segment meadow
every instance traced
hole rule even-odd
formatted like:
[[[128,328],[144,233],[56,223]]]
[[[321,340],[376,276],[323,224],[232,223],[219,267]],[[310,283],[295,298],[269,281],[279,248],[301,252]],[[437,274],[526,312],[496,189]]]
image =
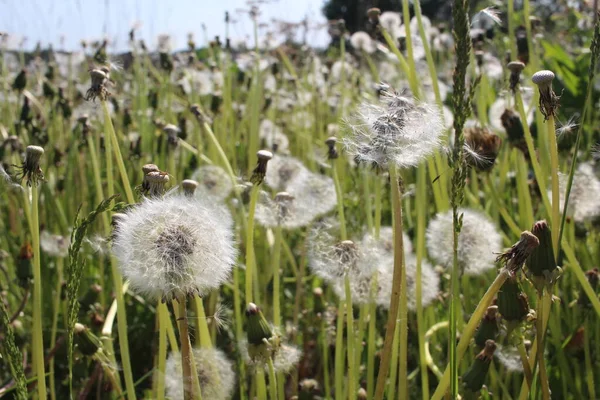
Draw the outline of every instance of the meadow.
[[[191,33],[186,50],[173,50],[168,36],[160,36],[157,49],[137,38],[135,27],[129,35],[130,52],[115,54],[108,41],[82,42],[80,51],[8,49],[9,33],[2,33],[0,53],[0,399],[336,399],[600,399],[600,131],[598,122],[600,25],[595,5],[508,0],[490,8],[488,2],[452,1],[452,21],[431,21],[421,14],[419,1],[402,0],[402,13],[368,9],[364,31],[348,32],[343,20],[329,21],[330,47],[319,50],[297,39],[308,24],[281,24],[267,37],[257,35],[263,27],[257,4],[244,16],[255,25],[255,39],[245,43],[217,37],[209,43],[197,43]]]

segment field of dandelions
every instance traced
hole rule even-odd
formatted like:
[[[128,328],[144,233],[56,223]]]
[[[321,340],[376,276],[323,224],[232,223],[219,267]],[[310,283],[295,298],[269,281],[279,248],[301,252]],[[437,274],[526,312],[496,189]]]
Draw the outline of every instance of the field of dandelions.
[[[329,22],[331,46],[320,50],[295,41],[234,43],[225,37],[200,46],[190,35],[187,51],[174,52],[165,36],[153,50],[130,32],[130,53],[112,54],[109,42],[84,43],[78,52],[8,50],[9,36],[3,33],[0,61],[0,398],[13,399],[405,399],[600,399],[600,303],[599,299],[600,225],[599,81],[595,75],[600,46],[600,28],[591,6],[582,3],[575,8],[559,3],[550,13],[545,1],[499,2],[499,7],[472,9],[466,0],[453,0],[452,20],[441,23],[422,17],[419,2],[402,1],[403,13],[368,9],[365,32],[348,33],[342,20]],[[244,17],[263,29],[257,8]],[[306,24],[281,26],[290,38]]]

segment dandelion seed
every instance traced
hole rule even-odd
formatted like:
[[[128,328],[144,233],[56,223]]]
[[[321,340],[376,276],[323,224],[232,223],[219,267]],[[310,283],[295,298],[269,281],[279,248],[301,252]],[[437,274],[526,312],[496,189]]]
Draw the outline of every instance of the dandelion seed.
[[[346,122],[351,130],[350,134],[343,139],[344,146],[349,155],[353,156],[357,163],[370,165],[382,169],[387,169],[392,165],[402,168],[415,166],[440,147],[443,126],[440,114],[434,109],[425,103],[421,103],[392,91],[384,91],[381,103],[363,102],[354,118]]]
[[[236,382],[235,374],[232,363],[221,350],[214,348],[195,348],[192,350],[198,376],[199,384],[202,398],[206,399],[223,400],[231,399]],[[165,373],[165,387],[167,397],[172,400],[184,400],[184,394],[182,366],[181,353],[171,353],[167,359]]]
[[[488,7],[481,10],[474,15],[472,21],[471,26],[474,26],[477,22],[481,25],[489,25],[490,21],[492,24],[501,25],[502,21],[500,17],[500,11],[493,7]]]
[[[496,255],[501,251],[502,238],[493,222],[485,214],[469,209],[460,209],[458,214],[463,214],[463,224],[458,239],[458,260],[460,268],[468,275],[478,275],[494,268]],[[428,253],[433,259],[445,267],[451,267],[453,262],[453,221],[452,212],[438,213],[430,222],[426,232]]]
[[[468,165],[473,167],[480,171],[489,171],[493,167],[501,145],[501,140],[498,136],[493,134],[487,129],[479,127],[473,127],[469,128],[466,128],[464,133],[465,139],[464,149]]]
[[[573,135],[577,132],[576,128],[580,125],[576,121],[579,116],[572,115],[565,123],[558,121],[559,127],[556,128],[556,132],[557,138],[562,141]]]
[[[127,212],[127,219],[118,222],[113,243],[113,251],[118,260],[123,276],[130,280],[133,289],[151,299],[167,300],[196,293],[202,295],[218,287],[228,278],[235,261],[237,253],[233,244],[232,219],[227,211],[211,202],[179,195],[157,199],[147,198]]]
[[[514,372],[523,373],[523,366],[518,350],[513,346],[509,347],[499,345],[494,353],[495,358],[500,362],[508,372]]]

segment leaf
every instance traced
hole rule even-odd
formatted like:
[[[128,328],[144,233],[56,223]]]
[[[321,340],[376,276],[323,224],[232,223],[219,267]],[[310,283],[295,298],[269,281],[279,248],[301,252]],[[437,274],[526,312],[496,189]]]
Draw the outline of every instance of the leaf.
[[[113,195],[100,203],[95,210],[90,213],[85,219],[79,221],[79,214],[81,205],[77,211],[74,223],[74,228],[71,234],[71,244],[68,251],[68,263],[66,271],[67,279],[67,286],[66,290],[67,298],[67,330],[68,334],[67,339],[69,374],[69,382],[70,392],[72,392],[72,368],[73,346],[73,333],[79,309],[78,295],[81,278],[85,263],[79,256],[80,249],[88,228],[95,220],[98,215],[109,209],[110,203],[119,195]]]
[[[16,346],[14,334],[10,324],[8,312],[3,301],[0,301],[0,328],[4,333],[4,337],[0,347],[0,352],[4,358],[6,358],[12,375],[15,382],[15,386],[16,392],[14,396],[17,400],[25,400],[29,397],[27,395],[26,378],[23,369],[22,363],[23,357],[20,349]]]

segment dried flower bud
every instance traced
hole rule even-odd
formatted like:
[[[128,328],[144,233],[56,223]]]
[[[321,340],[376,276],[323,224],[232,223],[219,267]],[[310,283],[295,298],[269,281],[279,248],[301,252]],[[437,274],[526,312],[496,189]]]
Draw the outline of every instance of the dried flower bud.
[[[499,262],[505,263],[507,269],[513,273],[520,269],[532,253],[540,244],[538,238],[529,231],[525,231],[521,233],[520,240],[509,249],[497,257],[496,261]]]
[[[147,193],[149,189],[149,184],[147,179],[147,175],[151,172],[157,172],[161,170],[154,164],[146,164],[142,166],[143,178],[142,183],[139,188],[142,193]]]
[[[44,176],[40,166],[40,160],[44,153],[44,149],[42,147],[29,145],[26,149],[26,152],[24,161],[22,165],[17,167],[19,171],[19,178],[21,181],[26,178],[28,186],[36,186],[40,180],[44,181]]]
[[[105,101],[110,95],[108,91],[107,87],[109,80],[109,71],[108,67],[103,67],[99,68],[94,68],[90,70],[91,85],[87,92],[86,91],[85,100],[89,101],[90,100],[95,101],[96,98],[100,98],[101,101]]]
[[[325,140],[325,143],[328,147],[328,159],[330,160],[337,159],[339,156],[337,149],[336,150],[337,139],[335,136],[331,136]]]
[[[146,183],[148,184],[148,188],[147,195],[150,197],[160,197],[165,193],[166,189],[166,184],[170,181],[168,173],[160,171],[153,171],[146,174]]]
[[[548,70],[542,70],[535,73],[532,77],[532,82],[538,86],[540,97],[539,101],[540,109],[546,120],[548,120],[550,116],[555,116],[559,105],[559,99],[560,97],[555,94],[552,88],[552,82],[555,76],[553,72]]]
[[[520,80],[520,75],[524,68],[525,68],[525,64],[519,61],[513,61],[508,63],[507,67],[510,71],[509,83],[510,89],[514,92],[516,91]]]
[[[539,246],[533,250],[527,261],[528,276],[538,291],[542,291],[544,286],[552,286],[562,271],[557,267],[553,247],[551,231],[546,221],[542,220],[535,223],[532,229],[532,233],[539,239]]]
[[[474,339],[477,346],[481,347],[485,347],[487,340],[495,340],[498,335],[499,331],[498,316],[497,317],[498,306],[489,306],[475,334]]]
[[[27,288],[31,279],[33,279],[32,261],[33,255],[33,250],[31,246],[27,241],[21,246],[19,254],[16,272],[17,281],[22,288]]]
[[[173,148],[177,146],[178,144],[180,129],[175,125],[173,124],[167,124],[162,128],[163,132],[167,135],[167,139],[169,146],[173,147]]]
[[[519,115],[513,111],[509,109],[505,109],[501,116],[501,123],[505,130],[510,144],[515,147],[522,151],[527,158],[529,155],[528,150],[524,136],[524,131],[523,124],[521,120]]]
[[[198,186],[199,185],[197,181],[189,179],[185,179],[187,180],[182,181],[182,187],[185,195],[188,196],[194,196],[194,194]]]
[[[12,88],[15,90],[19,91],[19,92],[25,89],[27,82],[27,73],[26,69],[22,69],[16,77],[14,81],[13,80]]]
[[[251,182],[256,185],[260,185],[263,181],[267,171],[267,165],[268,161],[272,159],[274,155],[269,151],[265,150],[261,150],[257,152],[258,161],[257,165],[253,171],[253,173],[250,179]]]
[[[467,163],[470,166],[475,168],[479,171],[483,171],[483,172],[491,170],[497,157],[502,141],[500,137],[490,132],[488,129],[479,127],[465,128],[465,151]]]
[[[518,280],[517,276],[510,276],[504,283],[497,295],[497,300],[498,310],[502,316],[503,320],[508,324],[508,330],[511,331],[512,329],[526,318],[529,312],[529,306],[527,296],[522,290]]]
[[[367,10],[367,15],[369,19],[370,22],[374,25],[376,25],[379,21],[379,17],[381,14],[381,10],[378,8],[374,7]]]
[[[79,350],[83,355],[88,356],[93,356],[102,346],[100,339],[96,336],[86,327],[80,323],[76,323],[74,329],[74,340]]]
[[[475,393],[481,390],[483,386],[495,351],[497,346],[493,340],[487,340],[484,348],[477,356],[470,368],[462,377],[462,381],[465,388],[467,390]]]

